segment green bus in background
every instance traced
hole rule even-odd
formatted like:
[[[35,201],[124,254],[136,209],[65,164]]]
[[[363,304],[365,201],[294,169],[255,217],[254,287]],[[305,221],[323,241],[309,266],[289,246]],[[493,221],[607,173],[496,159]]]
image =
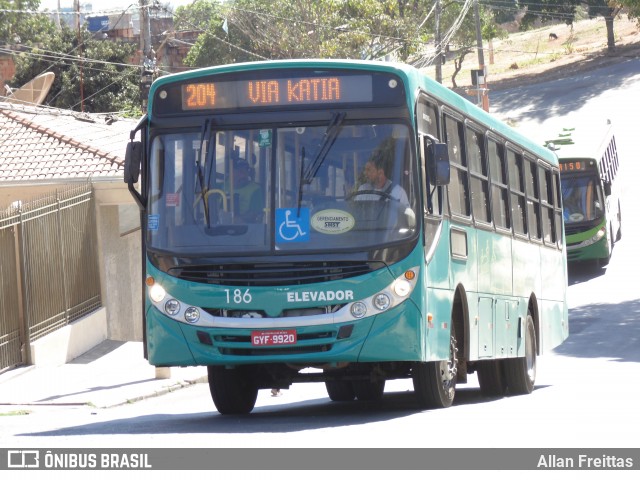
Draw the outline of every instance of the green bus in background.
[[[410,66],[378,62],[289,60],[227,65],[160,77],[149,90],[149,111],[132,134],[126,157],[125,179],[142,212],[145,355],[154,366],[208,366],[210,393],[221,414],[244,414],[253,410],[259,389],[286,388],[296,382],[323,382],[332,401],[374,401],[382,398],[387,380],[412,379],[418,408],[449,407],[454,400],[456,386],[476,372],[482,392],[489,395],[530,393],[534,388],[537,356],[561,344],[568,336],[566,296],[567,276],[558,162],[553,151],[536,144]]]
[[[607,121],[606,125],[566,129],[555,139],[547,142],[555,151],[558,156],[561,173],[567,256],[569,262],[595,261],[602,266],[608,265],[615,242],[621,238],[621,205],[618,186],[616,182],[619,166],[618,151],[611,121]]]

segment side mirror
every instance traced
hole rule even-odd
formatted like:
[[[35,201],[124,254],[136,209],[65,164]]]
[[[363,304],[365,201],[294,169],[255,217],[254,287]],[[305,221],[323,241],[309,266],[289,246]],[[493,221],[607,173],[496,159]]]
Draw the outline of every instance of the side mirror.
[[[138,182],[142,157],[142,143],[139,141],[132,141],[127,144],[125,157],[124,172],[124,182],[131,186],[132,185]]]
[[[605,181],[603,182],[604,192],[605,196],[610,196],[612,193],[612,186],[610,182],[609,181]]]
[[[447,145],[442,143],[429,142],[425,149],[427,158],[426,159],[426,166],[429,183],[433,186],[441,186],[448,185],[450,181],[450,164]],[[429,141],[425,137],[425,142]]]

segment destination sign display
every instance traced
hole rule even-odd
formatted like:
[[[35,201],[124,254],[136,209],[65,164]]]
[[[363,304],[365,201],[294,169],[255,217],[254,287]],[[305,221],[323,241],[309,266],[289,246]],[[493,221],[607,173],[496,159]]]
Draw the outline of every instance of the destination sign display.
[[[182,111],[210,109],[208,110],[293,105],[328,104],[344,102],[355,103],[372,101],[372,79],[370,75],[353,75],[351,76],[333,76],[297,78],[278,78],[274,79],[198,82],[184,84],[181,89]]]
[[[349,108],[374,106],[381,107],[399,107],[405,105],[406,99],[403,84],[398,76],[386,72],[298,68],[288,69],[258,70],[209,74],[202,72],[199,76],[165,83],[160,79],[152,88],[152,115],[160,117],[170,115],[186,116],[196,114],[237,113],[252,111],[297,110],[333,108],[339,106]]]
[[[582,172],[591,169],[592,165],[595,165],[593,161],[586,160],[582,159],[583,160],[562,160],[559,164],[559,169],[561,173],[578,172]]]

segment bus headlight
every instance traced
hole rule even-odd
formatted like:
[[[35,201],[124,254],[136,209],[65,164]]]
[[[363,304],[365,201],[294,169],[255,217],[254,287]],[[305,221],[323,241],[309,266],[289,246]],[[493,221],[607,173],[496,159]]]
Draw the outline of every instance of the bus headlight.
[[[411,283],[407,279],[401,278],[394,283],[393,288],[396,295],[400,297],[406,297],[412,291],[413,287]]]
[[[169,299],[164,305],[164,309],[166,313],[172,316],[174,316],[179,313],[181,306],[179,302],[177,300],[173,299]]]
[[[407,300],[417,284],[418,279],[419,267],[414,267],[407,270],[401,275],[383,289],[369,297],[356,301],[350,305],[350,312],[353,317],[359,319],[364,318],[370,312],[374,314],[388,310],[397,306]]]
[[[353,303],[350,310],[353,317],[357,318],[361,318],[365,316],[367,311],[366,305],[362,302],[358,301]]]
[[[373,304],[378,310],[383,311],[387,309],[388,309],[391,304],[391,300],[387,294],[383,293],[378,293],[380,294],[375,295],[373,299]]]
[[[160,285],[158,283],[154,283],[149,289],[149,296],[151,300],[157,303],[161,302],[165,297],[166,293],[165,289]]]
[[[185,311],[184,315],[184,319],[189,323],[195,323],[199,320],[200,316],[200,313],[198,308],[194,307],[188,307]]]
[[[604,227],[598,230],[598,231],[592,238],[592,243],[595,243],[601,239],[606,235],[606,231]]]

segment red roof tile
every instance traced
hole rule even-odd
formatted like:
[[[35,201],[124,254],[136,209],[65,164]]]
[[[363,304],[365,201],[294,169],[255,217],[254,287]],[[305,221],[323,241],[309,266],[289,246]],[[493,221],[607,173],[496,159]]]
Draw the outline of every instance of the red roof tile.
[[[78,112],[61,112],[44,108],[32,107],[25,109],[14,105],[0,104],[0,182],[99,177],[121,177],[126,146],[129,139],[128,132],[135,127],[136,122],[132,119],[106,123],[102,117],[93,116],[93,123],[76,119]]]

